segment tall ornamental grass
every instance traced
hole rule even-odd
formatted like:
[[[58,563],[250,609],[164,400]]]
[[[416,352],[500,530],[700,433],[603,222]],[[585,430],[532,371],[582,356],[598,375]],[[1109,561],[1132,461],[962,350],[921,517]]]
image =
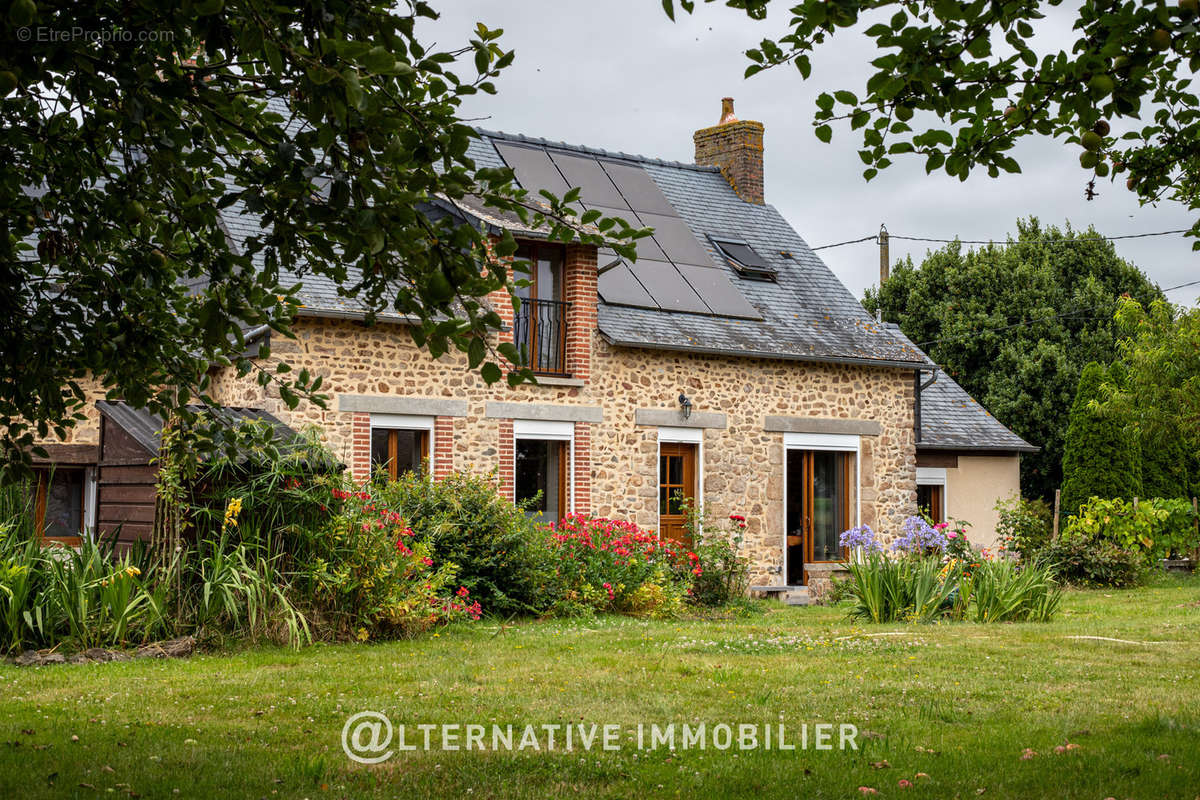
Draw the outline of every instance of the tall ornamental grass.
[[[1024,621],[1048,621],[1057,613],[1061,600],[1061,587],[1054,577],[1052,565],[1036,562],[1020,563],[1006,554],[976,553],[964,544],[961,531],[950,531],[915,517],[905,522],[905,532],[887,552],[864,525],[842,534],[842,545],[853,550],[848,566],[851,577],[846,591],[851,602],[850,617],[875,623],[899,622],[933,622],[941,620],[966,620],[982,623]]]

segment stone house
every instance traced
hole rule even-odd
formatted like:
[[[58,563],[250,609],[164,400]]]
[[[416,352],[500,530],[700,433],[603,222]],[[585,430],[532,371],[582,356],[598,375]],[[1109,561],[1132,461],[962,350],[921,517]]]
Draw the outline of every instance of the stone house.
[[[744,515],[753,584],[794,587],[823,581],[844,557],[837,536],[862,522],[889,538],[917,508],[919,490],[935,514],[969,517],[995,501],[982,493],[1017,491],[1017,458],[1029,446],[989,416],[894,327],[874,320],[763,195],[763,125],[734,118],[729,100],[718,125],[694,133],[695,163],[679,163],[481,130],[470,154],[480,166],[511,167],[522,187],[562,192],[580,186],[582,205],[656,230],[639,242],[636,263],[588,245],[551,243],[535,230],[513,230],[535,271],[518,312],[503,294],[493,305],[506,318],[504,335],[527,347],[538,384],[487,386],[456,352],[435,360],[413,343],[402,318],[383,315],[365,326],[362,309],[323,278],[306,275],[294,338],[271,341],[272,356],[324,377],[329,409],[303,403],[293,411],[257,384],[214,373],[214,396],[229,407],[260,409],[295,429],[314,422],[356,479],[367,479],[373,469],[496,472],[502,493],[521,501],[535,496],[546,520],[578,512],[625,519],[674,539],[684,537],[681,501],[692,497],[717,516]],[[106,482],[93,428],[84,427],[60,455],[61,472],[80,478],[66,494],[76,517],[97,524],[95,507],[120,506],[119,486]],[[462,203],[452,212],[498,233],[509,222]],[[230,215],[226,221],[234,238],[256,228],[250,217]],[[984,523],[975,530],[985,543],[993,536]]]

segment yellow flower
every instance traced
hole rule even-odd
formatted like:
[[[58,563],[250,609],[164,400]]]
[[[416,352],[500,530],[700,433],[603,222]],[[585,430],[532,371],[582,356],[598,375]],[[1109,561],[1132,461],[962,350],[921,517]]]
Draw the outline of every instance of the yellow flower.
[[[141,572],[140,569],[135,566],[129,566],[125,571],[127,575],[132,576],[140,576]]]

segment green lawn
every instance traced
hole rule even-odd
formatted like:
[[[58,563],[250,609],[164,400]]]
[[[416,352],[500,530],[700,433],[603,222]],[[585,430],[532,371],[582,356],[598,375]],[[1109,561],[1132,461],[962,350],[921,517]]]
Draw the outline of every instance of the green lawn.
[[[487,621],[412,642],[318,647],[299,652],[267,648],[200,656],[184,661],[0,669],[0,797],[78,796],[395,797],[862,797],[856,788],[870,785],[886,796],[950,797],[1194,798],[1200,794],[1200,580],[1164,579],[1149,589],[1069,593],[1057,623],[864,628],[848,623],[840,609],[763,606],[761,613],[737,619],[654,622],[615,618],[584,622],[525,623],[502,630]],[[616,723],[626,731],[621,751],[402,752],[378,767],[354,764],[342,752],[340,732],[349,714],[374,709],[411,728],[423,723]],[[861,730],[859,751],[636,750],[637,723],[780,723],[798,740],[801,723],[853,722]],[[1077,634],[1168,644],[1131,644],[1067,638]],[[1069,741],[1080,746],[1059,755],[1053,749]],[[916,780],[912,789],[899,788],[899,779]]]

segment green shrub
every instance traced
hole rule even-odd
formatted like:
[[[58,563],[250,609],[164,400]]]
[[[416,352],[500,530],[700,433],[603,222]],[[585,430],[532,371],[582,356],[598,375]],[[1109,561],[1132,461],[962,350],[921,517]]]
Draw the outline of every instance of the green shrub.
[[[1082,372],[1070,414],[1063,455],[1063,480],[1061,507],[1064,514],[1075,514],[1090,497],[1129,498],[1143,494],[1141,487],[1140,447],[1134,432],[1123,418],[1112,412],[1095,407],[1103,397],[1101,388],[1108,376],[1104,367],[1092,361]]]
[[[1190,498],[1189,459],[1188,450],[1178,431],[1172,431],[1164,435],[1155,436],[1143,430],[1140,437],[1142,465],[1142,493],[1147,498]]]
[[[528,517],[521,509],[500,495],[494,478],[457,472],[440,479],[408,473],[395,482],[375,484],[372,489],[380,500],[403,516],[415,534],[415,541],[429,543],[433,559],[458,565],[458,580],[490,614],[506,616],[518,613],[544,614],[554,604],[556,596],[555,560],[547,544],[548,530]]]
[[[1035,560],[1049,542],[1052,529],[1052,510],[1046,502],[1040,499],[1026,500],[1017,495],[998,501],[995,506],[998,516],[996,530],[1000,544],[1008,551],[1019,553],[1024,560]]]
[[[693,551],[698,558],[699,573],[692,576],[690,599],[695,603],[711,607],[724,606],[746,596],[749,580],[749,559],[742,553],[743,533],[747,525],[745,517],[735,514],[729,516],[727,523],[717,522],[705,509],[693,506],[690,501],[685,501],[686,524],[685,528],[694,544]]]
[[[1079,514],[1069,518],[1063,532],[1064,539],[1080,539],[1091,542],[1110,542],[1150,564],[1174,554],[1183,555],[1192,551],[1198,544],[1195,525],[1196,517],[1189,501],[1174,498],[1144,500],[1135,505],[1119,498],[1113,499],[1093,498],[1080,509]]]
[[[1082,537],[1060,537],[1043,549],[1042,558],[1049,566],[1057,580],[1076,586],[1124,588],[1134,586],[1141,582],[1146,569],[1145,563],[1139,555],[1123,549],[1111,541],[1095,541]]]
[[[215,539],[205,539],[183,554],[173,568],[179,573],[180,594],[175,600],[177,618],[191,630],[215,635],[228,633],[253,639],[263,638],[297,647],[311,642],[312,634],[308,620],[298,609],[290,596],[291,587],[277,571],[278,556],[269,558],[263,549],[253,548],[242,542],[231,544],[223,534]]]
[[[556,563],[560,582],[555,611],[563,614],[599,612],[613,612],[643,616],[668,617],[679,613],[690,589],[691,579],[702,571],[698,564],[698,556],[629,523],[577,514],[566,517],[556,526],[550,539],[550,548]]]

